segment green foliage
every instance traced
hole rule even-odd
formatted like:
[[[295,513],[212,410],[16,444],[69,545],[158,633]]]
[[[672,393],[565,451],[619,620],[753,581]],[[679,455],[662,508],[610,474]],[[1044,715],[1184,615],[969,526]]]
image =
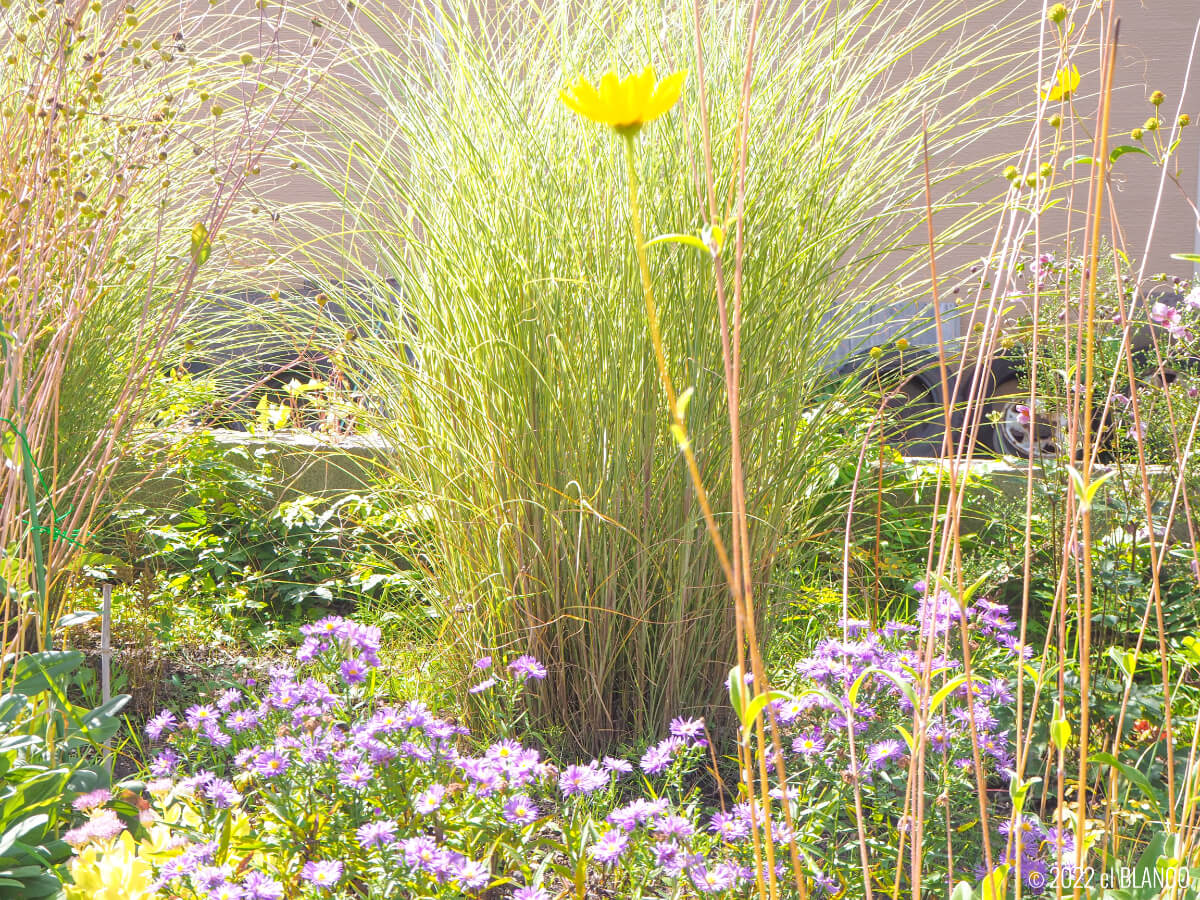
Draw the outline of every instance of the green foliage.
[[[46,651],[22,655],[16,664],[9,692],[0,697],[0,897],[33,898],[54,896],[60,889],[60,879],[50,870],[70,857],[70,848],[58,835],[71,818],[71,801],[80,794],[110,785],[111,775],[101,756],[121,725],[117,716],[130,697],[121,695],[92,709],[73,705],[64,689],[83,661],[83,655],[76,651]]]
[[[398,288],[385,322],[370,321],[352,350],[357,382],[372,385],[385,411],[379,422],[397,447],[393,467],[405,490],[432,509],[433,578],[449,609],[447,643],[465,654],[493,644],[525,648],[552,663],[539,707],[593,748],[660,725],[678,712],[717,704],[732,655],[734,624],[727,591],[667,424],[640,297],[618,146],[602,130],[583,127],[556,99],[570,77],[616,61],[622,69],[693,66],[694,42],[684,4],[603,1],[540,16],[523,6],[494,12],[465,0],[443,13],[440,4],[415,4],[396,22],[380,4],[363,7],[384,33],[403,35],[398,47],[364,38],[349,62],[357,73],[321,111],[334,145],[308,150],[314,170],[356,215],[357,237]],[[873,3],[854,3],[822,23],[814,6],[767,6],[759,42],[761,76],[751,110],[746,303],[740,409],[755,576],[767,592],[781,548],[833,528],[848,493],[826,475],[855,452],[843,436],[861,410],[828,391],[828,371],[869,310],[898,299],[902,272],[920,279],[927,263],[906,241],[919,224],[920,123],[923,109],[963,84],[982,44],[969,37],[913,76],[882,83],[878,73],[907,63],[912,46],[891,10],[859,27]],[[668,243],[649,248],[670,368],[681,391],[692,388],[687,430],[720,520],[729,508],[729,438],[711,257]],[[638,136],[647,234],[691,234],[705,225],[696,187],[704,181],[697,98],[691,87],[678,108]],[[741,9],[701,4],[719,186],[732,179],[745,24]],[[970,109],[942,107],[929,139],[948,149],[971,136]],[[905,33],[943,37],[962,12],[957,4],[936,3],[923,9]],[[1005,80],[1006,58],[967,94],[973,104]],[[359,80],[374,98],[369,106],[353,93]],[[940,235],[949,244],[959,232],[951,224]]]
[[[303,494],[280,500],[284,479],[268,452],[218,443],[210,433],[198,432],[172,446],[158,475],[165,486],[177,486],[181,492],[165,509],[125,508],[117,512],[105,545],[119,557],[128,558],[149,575],[164,608],[207,606],[229,619],[240,617],[270,626],[291,624],[360,602],[423,609],[421,574],[409,561],[416,545],[417,523],[401,506],[384,503],[382,493],[322,498]]]

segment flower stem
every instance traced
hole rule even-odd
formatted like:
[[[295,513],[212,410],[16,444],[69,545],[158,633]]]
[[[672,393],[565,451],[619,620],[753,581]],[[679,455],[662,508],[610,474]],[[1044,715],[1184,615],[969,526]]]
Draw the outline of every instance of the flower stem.
[[[635,152],[635,134],[623,135],[629,186],[630,212],[651,340],[660,377],[667,400],[669,414],[680,435],[686,436],[686,424],[678,403],[678,398],[669,372],[653,290],[640,214],[639,189]],[[733,585],[733,573],[726,547],[716,523],[694,454],[688,441],[684,439],[680,443],[709,534],[728,584]]]

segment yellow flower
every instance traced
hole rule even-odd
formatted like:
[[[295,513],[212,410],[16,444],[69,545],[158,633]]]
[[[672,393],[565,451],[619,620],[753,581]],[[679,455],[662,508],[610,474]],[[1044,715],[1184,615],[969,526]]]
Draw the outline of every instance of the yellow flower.
[[[1070,97],[1077,88],[1081,79],[1080,72],[1076,66],[1072,65],[1057,72],[1055,83],[1049,87],[1049,91],[1043,91],[1041,95],[1043,99],[1054,101]]]
[[[620,79],[611,70],[602,77],[598,89],[581,76],[574,86],[559,93],[564,104],[577,113],[596,122],[608,125],[624,136],[636,134],[644,124],[664,114],[678,101],[688,70],[679,70],[658,83],[653,67],[648,66],[639,74]]]
[[[159,896],[151,863],[139,853],[140,849],[127,830],[116,841],[106,845],[89,844],[80,854],[71,861],[69,869],[74,883],[65,887],[67,900],[150,900]]]

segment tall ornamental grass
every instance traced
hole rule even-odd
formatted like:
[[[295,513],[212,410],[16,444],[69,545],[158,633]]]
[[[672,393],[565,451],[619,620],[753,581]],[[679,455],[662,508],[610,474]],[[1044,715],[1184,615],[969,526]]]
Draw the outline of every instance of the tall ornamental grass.
[[[395,11],[367,5],[345,77],[321,109],[327,136],[307,153],[312,168],[343,201],[343,220],[365,261],[355,272],[397,284],[388,307],[363,317],[348,351],[358,375],[384,403],[378,420],[395,445],[394,474],[432,524],[425,556],[453,646],[465,654],[496,647],[535,654],[549,663],[539,708],[578,742],[593,748],[660,728],[670,716],[705,709],[720,697],[734,654],[734,607],[668,421],[642,303],[619,143],[579,124],[557,99],[566,84],[599,71],[694,68],[695,37],[691,4],[591,1],[542,8],[462,2]],[[836,526],[846,498],[834,487],[840,467],[854,464],[843,438],[861,413],[856,395],[829,377],[843,341],[859,332],[869,310],[909,300],[922,275],[921,121],[948,163],[982,128],[981,104],[1016,79],[1023,58],[996,52],[1019,27],[996,22],[985,4],[965,14],[958,3],[771,4],[762,14],[749,119],[740,416],[750,530],[748,565],[761,594],[789,549]],[[680,391],[691,389],[686,428],[718,525],[729,526],[730,439],[712,261],[688,246],[665,242],[648,248],[670,372]],[[707,220],[698,100],[692,79],[680,104],[637,152],[647,235],[695,233]],[[724,215],[731,215],[748,4],[700,3],[716,183]],[[942,242],[953,245],[972,224],[955,202],[967,179],[941,192]],[[912,50],[926,43],[939,47],[930,63],[912,66]]]
[[[240,279],[254,247],[244,198],[269,184],[269,146],[285,120],[293,116],[327,63],[327,51],[313,41],[314,20],[279,8],[209,10],[158,0],[121,5],[73,0],[52,4],[20,1],[0,4],[0,412],[0,599],[5,652],[47,643],[58,616],[64,576],[81,557],[123,446],[147,411],[146,391],[189,301],[223,281]]]

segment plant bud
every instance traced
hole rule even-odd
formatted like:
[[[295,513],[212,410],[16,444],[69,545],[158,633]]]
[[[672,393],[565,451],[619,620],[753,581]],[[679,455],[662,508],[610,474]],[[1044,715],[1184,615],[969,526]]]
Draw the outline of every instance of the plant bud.
[[[1150,96],[1150,102],[1156,107],[1161,105],[1165,101],[1165,96],[1162,91],[1155,90]]]
[[[1187,127],[1190,123],[1190,115],[1185,113],[1180,115],[1177,121],[1178,127],[1182,128]]]
[[[1158,128],[1159,122],[1157,118],[1151,117],[1143,124],[1143,129],[1148,132],[1155,132]]]
[[[1068,15],[1068,7],[1062,2],[1053,4],[1047,11],[1047,19],[1057,25],[1061,25],[1066,19]]]
[[[1043,163],[1039,169],[1039,173],[1042,178],[1049,178],[1053,173],[1053,166],[1049,163]]]
[[[1139,128],[1134,128],[1130,134],[1132,139],[1139,141],[1143,139],[1144,135],[1143,129]]]
[[[1013,181],[1019,177],[1019,173],[1016,167],[1012,165],[1006,166],[1002,172],[1003,177],[1009,181]]]
[[[1054,113],[1049,117],[1047,121],[1050,126],[1057,129],[1061,127],[1062,123],[1062,116],[1058,113]]]

